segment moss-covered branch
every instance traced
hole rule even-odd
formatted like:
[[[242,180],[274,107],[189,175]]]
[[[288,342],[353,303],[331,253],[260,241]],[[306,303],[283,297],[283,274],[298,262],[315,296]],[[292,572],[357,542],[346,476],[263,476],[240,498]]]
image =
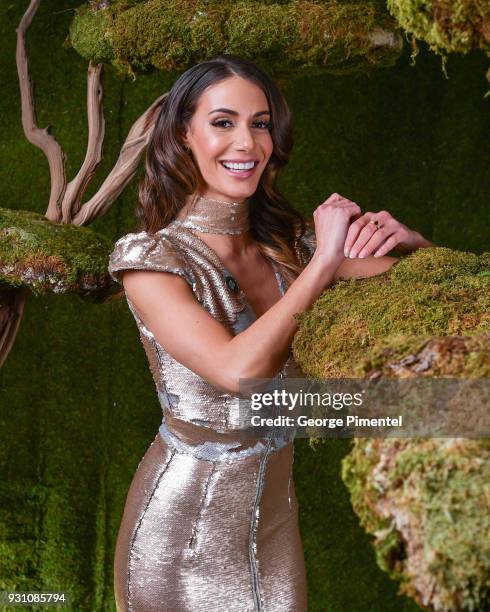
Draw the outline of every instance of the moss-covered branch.
[[[440,612],[487,610],[490,603],[490,538],[489,490],[490,474],[490,444],[488,439],[434,438],[355,438],[352,452],[342,461],[342,477],[350,492],[353,507],[366,531],[374,537],[374,546],[379,566],[400,582],[402,592],[413,597],[423,609]],[[402,378],[425,377],[490,378],[490,253],[479,255],[438,247],[421,250],[403,259],[384,274],[360,280],[341,281],[326,291],[309,312],[299,315],[300,325],[293,344],[294,355],[303,369],[316,378],[331,377]]]
[[[48,292],[63,293],[71,292],[90,299],[102,299],[108,295],[114,286],[107,272],[108,256],[113,247],[112,241],[88,228],[52,222],[39,214],[28,211],[0,209],[0,284],[7,288],[23,287],[38,295]]]
[[[380,365],[380,357],[387,348],[391,350],[390,356],[402,357],[432,336],[456,336],[490,332],[490,252],[479,256],[472,253],[461,252],[442,247],[422,249],[403,259],[387,272],[378,276],[357,280],[341,281],[326,291],[309,311],[298,316],[300,326],[293,342],[293,350],[296,360],[305,373],[316,378],[364,376],[367,369]]]
[[[182,70],[199,61],[221,53],[232,53],[263,63],[271,72],[290,73],[295,71],[335,69],[349,71],[370,66],[393,65],[401,50],[402,41],[394,26],[394,21],[387,11],[381,10],[372,2],[364,0],[350,4],[331,0],[316,1],[296,0],[289,2],[261,2],[250,0],[229,1],[181,0],[149,0],[140,2],[121,0],[110,3],[91,3],[79,9],[71,25],[69,40],[73,46],[83,57],[96,61],[110,62],[124,73],[152,67],[162,70]]]

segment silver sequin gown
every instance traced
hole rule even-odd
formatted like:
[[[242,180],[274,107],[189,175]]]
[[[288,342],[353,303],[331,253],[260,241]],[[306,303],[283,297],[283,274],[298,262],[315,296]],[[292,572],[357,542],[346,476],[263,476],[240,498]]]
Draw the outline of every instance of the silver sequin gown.
[[[237,438],[237,397],[220,390],[172,358],[159,344],[127,298],[145,349],[163,413],[163,420],[158,432],[139,465],[130,486],[116,544],[114,567],[115,598],[118,612],[305,612],[307,608],[305,566],[298,525],[298,509],[292,473],[294,443],[272,433],[266,438],[243,440]],[[224,280],[229,273],[215,252],[176,219],[169,226],[152,235],[145,232],[127,234],[118,240],[110,257],[109,272],[114,280],[121,282],[120,271],[127,269],[144,269],[176,273],[186,279],[202,306],[236,335],[256,319],[242,291],[233,292]],[[301,376],[291,355],[278,376]],[[314,250],[311,240],[305,240],[304,263]],[[274,267],[281,294],[286,290],[278,268]]]

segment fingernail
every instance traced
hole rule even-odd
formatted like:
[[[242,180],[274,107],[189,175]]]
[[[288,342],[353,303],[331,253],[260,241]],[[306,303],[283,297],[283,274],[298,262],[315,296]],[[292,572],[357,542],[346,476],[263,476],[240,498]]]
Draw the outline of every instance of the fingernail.
[[[366,255],[364,253],[360,253],[359,256],[359,258],[364,258]]]
[[[351,252],[349,256],[349,258],[353,259],[356,256],[355,253]]]

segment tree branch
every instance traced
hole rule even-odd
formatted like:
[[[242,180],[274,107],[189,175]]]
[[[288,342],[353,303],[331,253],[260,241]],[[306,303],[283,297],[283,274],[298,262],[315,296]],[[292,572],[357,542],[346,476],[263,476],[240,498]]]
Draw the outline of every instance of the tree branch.
[[[114,167],[101,186],[97,193],[87,202],[81,208],[71,222],[75,225],[85,225],[94,219],[103,215],[131,180],[136,173],[139,161],[153,131],[157,114],[168,92],[166,92],[155,100],[151,106],[138,118],[131,128]]]
[[[103,95],[103,63],[95,65],[91,62],[88,69],[87,92],[88,138],[88,144],[85,158],[81,168],[73,180],[68,183],[62,203],[62,219],[64,223],[71,223],[72,219],[80,209],[82,198],[96,170],[102,159],[102,151],[105,134],[105,123],[102,103]]]
[[[25,35],[40,4],[40,0],[31,0],[28,8],[24,14],[17,29],[17,39],[16,60],[20,86],[22,113],[22,124],[26,138],[45,153],[49,163],[51,182],[51,192],[47,211],[45,216],[49,219],[58,223],[61,219],[61,204],[66,187],[65,155],[60,146],[53,136],[49,134],[49,128],[41,129],[37,126],[34,107],[33,84],[28,73],[28,65],[25,44]]]

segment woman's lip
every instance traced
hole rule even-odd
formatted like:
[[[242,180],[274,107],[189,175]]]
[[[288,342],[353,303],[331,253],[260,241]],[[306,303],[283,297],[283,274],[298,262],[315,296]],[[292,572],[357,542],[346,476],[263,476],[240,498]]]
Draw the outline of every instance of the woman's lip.
[[[252,161],[253,162],[256,164],[260,163],[258,162],[260,161],[256,159],[242,160],[235,160],[224,159],[220,160],[219,159],[220,163],[228,162],[226,163],[248,163]]]

